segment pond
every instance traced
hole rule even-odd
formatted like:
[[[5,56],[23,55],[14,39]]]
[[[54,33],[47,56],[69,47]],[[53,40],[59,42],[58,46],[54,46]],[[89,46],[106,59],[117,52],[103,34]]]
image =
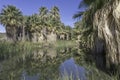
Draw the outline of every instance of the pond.
[[[97,62],[93,61],[93,57],[91,55],[81,52],[81,50],[75,47],[66,47],[62,48],[50,47],[46,47],[43,49],[36,49],[28,53],[24,52],[21,52],[17,54],[0,55],[0,80],[111,80],[111,77],[103,72],[102,70],[98,69],[97,70],[97,66],[101,66],[94,64]],[[100,58],[99,56],[98,58]]]

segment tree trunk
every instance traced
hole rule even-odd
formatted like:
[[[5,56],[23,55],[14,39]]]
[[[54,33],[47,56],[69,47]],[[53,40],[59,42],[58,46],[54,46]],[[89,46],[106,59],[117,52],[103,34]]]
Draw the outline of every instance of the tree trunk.
[[[25,27],[23,25],[22,32],[22,41],[25,41]]]
[[[16,42],[17,40],[17,28],[15,27],[13,27],[13,41]]]
[[[47,37],[47,42],[53,43],[56,42],[57,38],[57,37],[56,33],[52,32],[48,34]]]
[[[46,27],[42,29],[41,32],[44,37],[44,39],[47,43],[47,31]]]
[[[106,65],[107,67],[111,67],[111,65],[115,64],[113,65],[117,65],[120,64],[120,1],[115,0],[114,3],[114,4],[107,3],[106,7],[104,7],[96,12],[93,23],[94,23],[93,26],[97,31],[98,36],[97,37],[94,42],[95,42],[94,53],[102,54],[105,50],[106,61]]]
[[[13,34],[12,36],[12,31],[10,26],[6,26],[6,33],[7,41],[13,42],[13,37],[12,39]]]

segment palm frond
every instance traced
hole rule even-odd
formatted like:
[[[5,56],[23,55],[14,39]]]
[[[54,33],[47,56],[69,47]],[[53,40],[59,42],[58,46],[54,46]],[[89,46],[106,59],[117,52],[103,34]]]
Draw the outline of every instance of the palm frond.
[[[73,19],[80,18],[81,18],[81,16],[85,13],[80,11],[74,15],[73,18]]]

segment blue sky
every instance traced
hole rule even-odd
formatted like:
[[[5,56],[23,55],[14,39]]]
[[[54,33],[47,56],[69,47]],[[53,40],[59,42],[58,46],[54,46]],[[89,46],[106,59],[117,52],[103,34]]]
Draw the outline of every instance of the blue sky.
[[[73,20],[72,17],[78,10],[79,12],[78,6],[81,0],[0,0],[0,12],[3,7],[3,5],[9,5],[7,4],[13,5],[20,9],[23,13],[23,15],[31,15],[35,13],[38,13],[38,9],[42,6],[44,6],[48,8],[49,9],[54,6],[54,5],[59,7],[60,10],[61,20],[65,25],[69,25],[73,27],[73,23],[75,22],[74,18]],[[1,24],[0,26],[0,32],[5,32],[5,30],[3,26]]]

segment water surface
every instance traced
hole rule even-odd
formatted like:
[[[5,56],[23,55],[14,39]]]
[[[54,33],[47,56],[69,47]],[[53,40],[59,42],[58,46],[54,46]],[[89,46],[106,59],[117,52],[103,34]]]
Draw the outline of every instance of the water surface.
[[[36,49],[31,52],[24,52],[16,54],[10,54],[0,55],[0,80],[56,80],[61,79],[61,80],[66,76],[71,78],[74,80],[93,80],[93,77],[96,79],[94,80],[99,80],[103,78],[107,78],[103,80],[105,80],[109,79],[108,75],[107,77],[103,75],[102,71],[97,70],[94,64],[96,62],[93,62],[90,56],[88,58],[88,55],[82,53],[79,49],[75,48],[70,48],[66,47],[64,48],[52,48]],[[98,76],[96,77],[93,76]]]

